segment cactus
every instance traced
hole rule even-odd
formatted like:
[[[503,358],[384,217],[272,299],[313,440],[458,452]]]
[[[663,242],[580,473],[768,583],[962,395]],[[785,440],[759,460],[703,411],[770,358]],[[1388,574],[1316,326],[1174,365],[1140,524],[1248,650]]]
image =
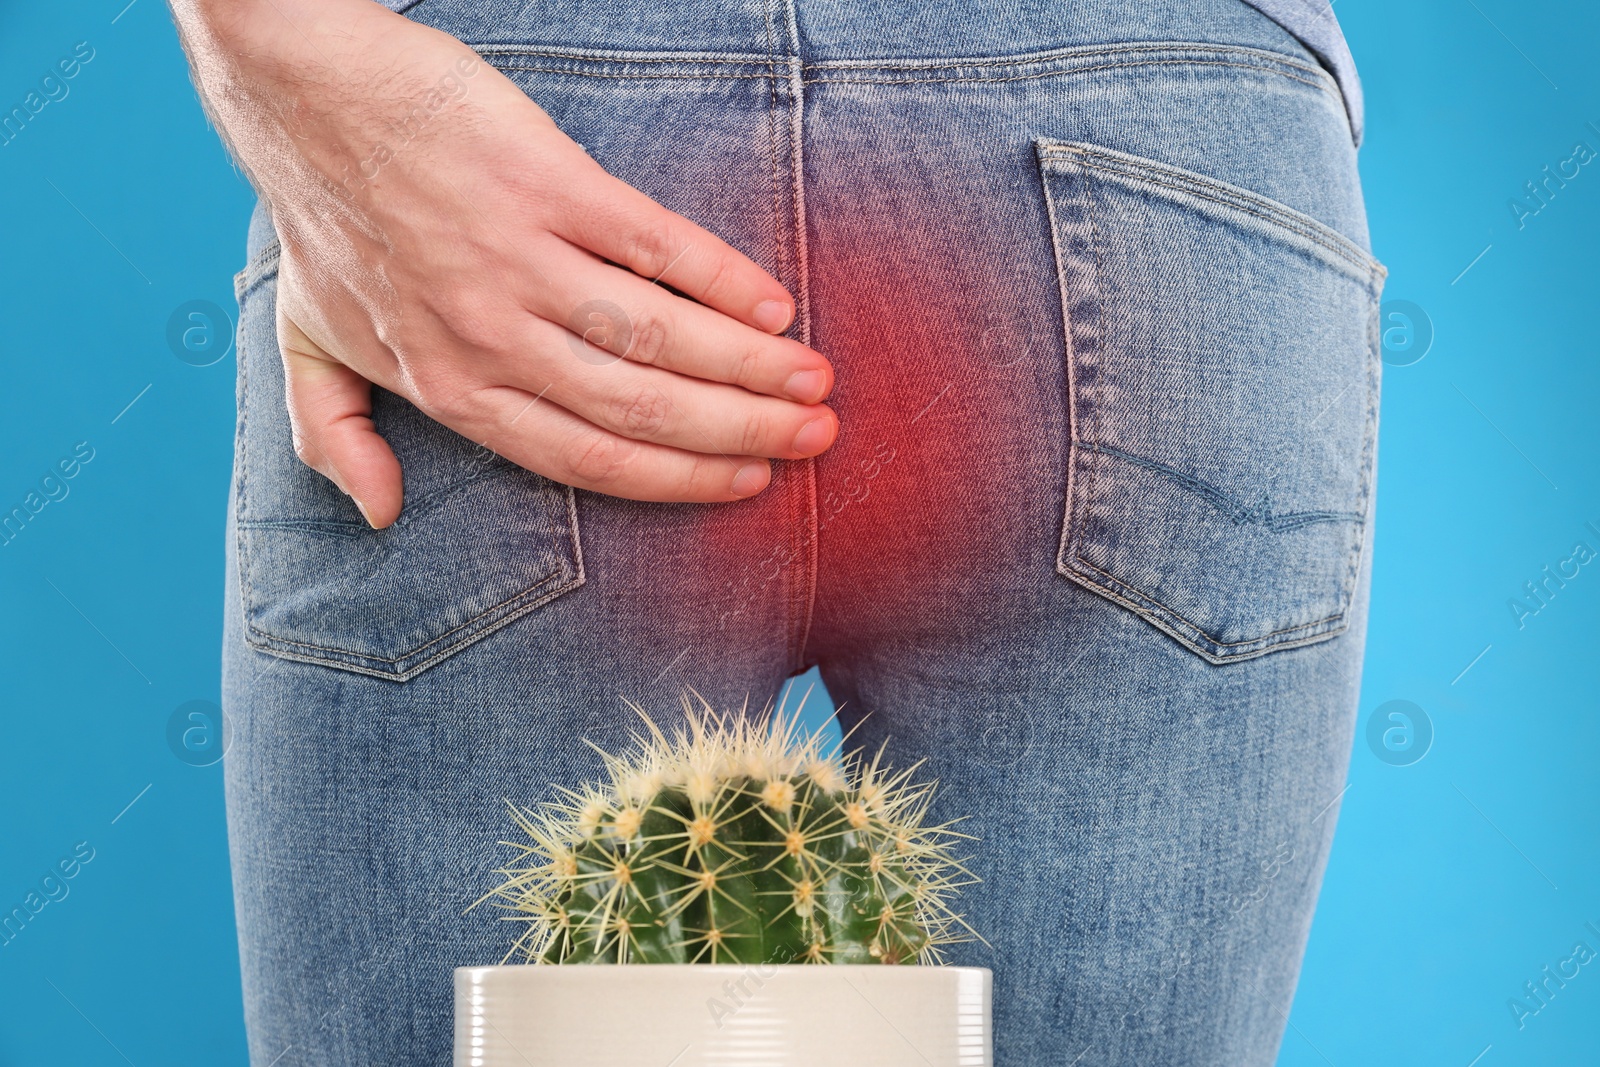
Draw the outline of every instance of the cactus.
[[[506,880],[487,895],[527,927],[505,958],[543,963],[938,963],[943,946],[975,937],[950,904],[959,887],[975,881],[950,850],[963,835],[947,824],[924,825],[933,786],[910,781],[915,768],[890,773],[877,758],[825,752],[821,731],[808,734],[780,710],[757,719],[718,714],[685,698],[685,720],[670,738],[641,712],[646,732],[634,734],[634,752],[619,757],[602,753],[610,781],[585,787],[535,809],[507,803],[526,841],[504,842],[521,853],[500,873]]]

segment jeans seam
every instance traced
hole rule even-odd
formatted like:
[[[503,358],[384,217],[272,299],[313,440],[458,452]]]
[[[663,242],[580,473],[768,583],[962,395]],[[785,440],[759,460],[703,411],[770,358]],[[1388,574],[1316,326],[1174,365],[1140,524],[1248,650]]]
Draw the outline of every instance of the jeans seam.
[[[234,531],[235,569],[237,573],[240,617],[248,627],[250,578],[248,570],[253,558],[248,552],[243,518],[247,511],[248,485],[247,423],[248,417],[249,376],[246,343],[247,316],[244,309],[245,297],[271,274],[263,273],[260,278],[251,279],[253,262],[236,277],[236,297],[239,308],[239,324],[235,347],[238,381],[236,389],[237,410],[235,456]],[[262,262],[277,261],[276,242],[272,242],[271,252],[260,257]]]
[[[802,74],[841,71],[873,72],[958,70],[989,67],[1026,66],[1045,63],[1164,52],[1177,52],[1257,58],[1259,63],[1234,64],[1261,70],[1270,65],[1287,67],[1332,86],[1334,80],[1321,67],[1306,64],[1291,55],[1260,48],[1180,41],[1136,42],[1111,46],[1073,46],[1005,56],[933,57],[895,61],[876,59],[823,60],[802,64]],[[647,64],[688,66],[705,65],[762,67],[768,64],[768,54],[759,53],[684,52],[670,51],[635,52],[582,49],[551,49],[490,42],[470,44],[481,56],[525,57],[611,65]],[[1205,62],[1194,58],[1166,62]],[[1132,60],[1133,64],[1159,62],[1154,60]],[[1098,64],[1078,69],[1104,69]],[[745,77],[761,77],[758,72]]]
[[[1165,60],[1145,59],[1035,72],[1001,77],[872,78],[833,78],[827,77],[807,79],[807,83],[858,84],[956,84],[1001,83],[1060,76],[1066,76],[1133,67],[1165,65],[1235,67],[1274,75],[1305,84],[1333,96],[1333,90],[1325,83],[1280,70],[1273,70],[1265,65],[1199,58],[1185,58]]]
[[[1043,154],[1048,159],[1070,158],[1081,166],[1155,185],[1241,211],[1321,245],[1355,268],[1371,288],[1379,267],[1375,260],[1341,235],[1309,218],[1290,212],[1260,196],[1194,175],[1173,173],[1175,169],[1155,166],[1129,160],[1120,167],[1092,161],[1087,156],[1098,155],[1103,159],[1114,158],[1083,147],[1052,141],[1045,146]]]
[[[1225,651],[1238,648],[1253,654],[1291,646],[1303,634],[1305,642],[1342,632],[1336,625],[1346,622],[1353,594],[1352,572],[1358,565],[1363,546],[1372,471],[1366,461],[1370,452],[1373,401],[1370,328],[1368,343],[1368,426],[1362,456],[1364,470],[1359,509],[1362,516],[1341,580],[1339,609],[1332,615],[1235,642],[1225,642],[1180,612],[1136,586],[1097,567],[1081,555],[1074,483],[1077,473],[1077,457],[1082,451],[1099,452],[1098,447],[1079,433],[1078,391],[1075,380],[1076,349],[1066,264],[1058,248],[1057,274],[1062,294],[1067,344],[1068,417],[1069,423],[1068,479],[1059,567],[1069,576],[1091,583],[1097,591],[1122,604],[1190,647],[1216,661],[1244,658],[1244,654]],[[1112,170],[1087,164],[1077,152],[1070,154],[1081,166],[1076,172],[1053,170],[1056,175],[1078,183],[1094,255],[1094,278],[1088,290],[1096,295],[1097,345],[1102,352],[1111,350],[1100,276],[1103,269],[1096,191],[1087,177],[1088,170]],[[1053,144],[1042,140],[1037,143],[1053,245],[1058,244],[1060,228],[1047,179]],[[1095,477],[1090,469],[1084,489],[1083,510],[1093,510]],[[1374,277],[1381,279],[1383,270],[1375,261],[1367,272],[1367,291],[1372,293]],[[1098,422],[1093,429],[1096,440],[1102,436]],[[1143,598],[1144,604],[1133,601],[1127,594]],[[1335,623],[1326,634],[1315,631]],[[1100,576],[1104,581],[1096,580],[1084,570]],[[1188,628],[1188,634],[1178,632],[1178,627]],[[1168,616],[1165,626],[1159,612]],[[1216,651],[1207,651],[1202,641]]]
[[[271,641],[300,648],[336,653],[375,663],[394,664],[413,657],[472,626],[488,615],[524,597],[563,576],[559,568],[494,605],[489,606],[470,619],[417,647],[392,658],[341,648],[337,646],[298,641],[277,635],[256,626],[246,618],[246,626],[251,633]]]
[[[1139,60],[999,77],[867,78],[802,77],[802,84],[968,84],[1001,83],[1056,77],[1064,77],[1110,70],[1162,65],[1235,67],[1283,77],[1331,94],[1331,90],[1323,83],[1261,65],[1195,58],[1166,60]],[[501,71],[541,72],[617,80],[753,80],[769,77],[760,73],[719,73],[611,72],[549,66],[494,64]]]
[[[401,529],[425,517],[456,494],[484,480],[522,469],[508,462],[489,467],[458,482],[452,482],[432,492],[407,499],[401,514],[392,525],[394,529]],[[241,528],[293,530],[320,532],[349,537],[360,536],[370,532],[372,528],[363,522],[307,519],[268,519],[248,520],[240,518]]]
[[[248,520],[248,365],[245,302],[260,285],[274,277],[282,247],[275,239],[256,254],[234,278],[235,292],[241,309],[236,344],[238,370],[234,521],[236,568],[238,572],[240,609],[246,644],[257,651],[309,663],[345,669],[387,679],[406,680],[472,641],[521,617],[544,603],[586,583],[574,488],[553,483],[562,493],[538,493],[549,526],[558,534],[564,522],[571,545],[571,576],[560,566],[459,625],[392,659],[327,644],[297,641],[258,627],[252,620],[255,555],[248,545],[251,530],[276,530],[347,537],[358,535],[367,528],[358,524],[349,531],[334,528],[341,524],[299,520]],[[508,465],[489,468],[410,503],[395,524],[398,528],[426,515],[464,488],[518,469]],[[370,664],[396,664],[409,660],[476,626],[480,633],[469,640],[446,646],[408,671],[383,671]],[[486,630],[483,619],[537,593],[532,603],[517,605]],[[293,653],[281,646],[307,650]],[[361,661],[353,664],[337,657]]]
[[[810,65],[813,70],[929,70],[1011,65],[1020,66],[1045,62],[1168,51],[1186,51],[1257,57],[1267,62],[1279,63],[1333,81],[1320,67],[1305,63],[1290,55],[1262,48],[1188,41],[1124,42],[1108,46],[1071,46],[1003,56],[956,57],[931,57],[888,62],[875,59],[843,60],[821,60]]]
[[[1376,458],[1375,453],[1381,386],[1381,332],[1379,328],[1379,312],[1382,284],[1387,272],[1380,268],[1369,314],[1366,422],[1361,460],[1363,472],[1361,495],[1361,507],[1366,517],[1356,532],[1356,545],[1347,569],[1344,590],[1347,605],[1353,603],[1362,560],[1366,553],[1367,533],[1372,516],[1371,501],[1372,486],[1376,475]]]
[[[1141,469],[1160,475],[1173,483],[1205,500],[1239,525],[1255,523],[1276,532],[1285,532],[1308,525],[1326,522],[1343,522],[1364,523],[1366,516],[1360,512],[1311,511],[1274,514],[1268,509],[1258,505],[1256,510],[1252,510],[1221,488],[1162,462],[1100,443],[1081,442],[1079,447],[1104,456],[1119,459]]]
[[[1235,648],[1260,644],[1278,636],[1297,633],[1342,620],[1348,611],[1348,604],[1336,612],[1321,619],[1286,627],[1245,640],[1230,642],[1222,641],[1199,625],[1168,605],[1129,582],[1103,570],[1074,553],[1073,560],[1107,579],[1117,587],[1136,594],[1190,628],[1217,648]],[[1148,613],[1146,608],[1140,614]]]
[[[789,204],[778,215],[781,224],[792,227],[793,240],[785,251],[792,256],[798,338],[802,344],[810,344],[810,316],[803,169],[804,80],[799,35],[794,0],[775,0],[764,11],[769,33],[769,54],[773,63],[772,102],[775,174],[777,180],[777,47],[772,38],[772,17],[781,17],[788,117],[786,161],[790,171]],[[802,575],[795,585],[791,608],[792,623],[790,657],[791,670],[803,669],[815,604],[819,563],[816,459],[808,458],[802,461],[803,481],[799,487],[803,548]],[[782,198],[775,181],[775,197]]]

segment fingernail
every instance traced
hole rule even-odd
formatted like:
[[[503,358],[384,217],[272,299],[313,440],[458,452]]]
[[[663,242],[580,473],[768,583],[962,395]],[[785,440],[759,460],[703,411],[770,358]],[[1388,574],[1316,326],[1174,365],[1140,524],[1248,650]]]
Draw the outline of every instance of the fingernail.
[[[368,525],[374,529],[378,529],[366,507],[361,500],[352,496],[353,499]]]
[[[834,434],[834,424],[832,419],[825,417],[819,417],[805,424],[797,434],[793,443],[793,450],[803,456],[812,456],[825,450],[832,442]]]
[[[757,305],[752,314],[752,319],[758,327],[770,333],[780,333],[790,325],[794,312],[792,304],[774,300],[766,300]]]
[[[784,392],[789,398],[803,403],[815,403],[821,400],[826,384],[826,377],[820,370],[796,372],[785,383]]]
[[[752,496],[764,489],[770,481],[770,468],[766,463],[755,462],[744,465],[735,475],[729,489],[734,495],[742,498]]]

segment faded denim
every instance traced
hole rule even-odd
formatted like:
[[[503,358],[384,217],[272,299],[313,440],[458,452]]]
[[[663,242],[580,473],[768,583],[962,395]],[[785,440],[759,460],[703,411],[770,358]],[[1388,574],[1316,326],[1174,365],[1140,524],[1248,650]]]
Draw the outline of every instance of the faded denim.
[[[800,297],[796,334],[835,361],[841,441],[818,460],[776,464],[772,486],[752,501],[713,506],[641,504],[574,491],[509,465],[379,392],[375,419],[406,467],[406,512],[391,530],[368,530],[348,498],[293,457],[274,331],[277,248],[266,214],[255,217],[240,294],[239,411],[225,649],[228,810],[252,1061],[259,1066],[448,1063],[452,966],[498,962],[513,938],[489,912],[461,913],[494,879],[505,796],[529,802],[599,769],[583,738],[617,747],[633,726],[624,696],[669,720],[683,685],[724,706],[761,705],[792,674],[817,663],[856,741],[940,779],[939,815],[969,815],[981,885],[967,891],[968,917],[989,943],[960,946],[954,961],[992,967],[1000,1065],[1270,1065],[1280,1041],[1338,809],[1356,709],[1370,570],[1379,367],[1376,310],[1384,271],[1369,253],[1350,120],[1337,83],[1297,39],[1242,0],[1031,0],[1001,5],[900,0],[700,0],[676,6],[625,0],[425,0],[408,15],[461,36],[533,96],[611,172],[731,240]]]

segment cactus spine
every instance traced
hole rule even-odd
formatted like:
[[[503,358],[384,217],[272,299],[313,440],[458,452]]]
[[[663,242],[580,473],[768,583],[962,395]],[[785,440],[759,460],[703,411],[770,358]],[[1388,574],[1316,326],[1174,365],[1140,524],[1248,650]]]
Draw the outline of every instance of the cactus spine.
[[[942,946],[974,936],[950,906],[954,892],[974,880],[949,851],[960,835],[949,824],[924,826],[933,786],[910,781],[914,769],[890,773],[875,759],[824,753],[821,733],[801,735],[795,721],[780,711],[758,721],[693,706],[685,699],[685,721],[670,738],[647,719],[630,755],[604,755],[609,778],[535,809],[511,805],[512,818],[528,840],[506,843],[520,851],[491,897],[527,928],[506,957],[546,963],[940,963]]]

